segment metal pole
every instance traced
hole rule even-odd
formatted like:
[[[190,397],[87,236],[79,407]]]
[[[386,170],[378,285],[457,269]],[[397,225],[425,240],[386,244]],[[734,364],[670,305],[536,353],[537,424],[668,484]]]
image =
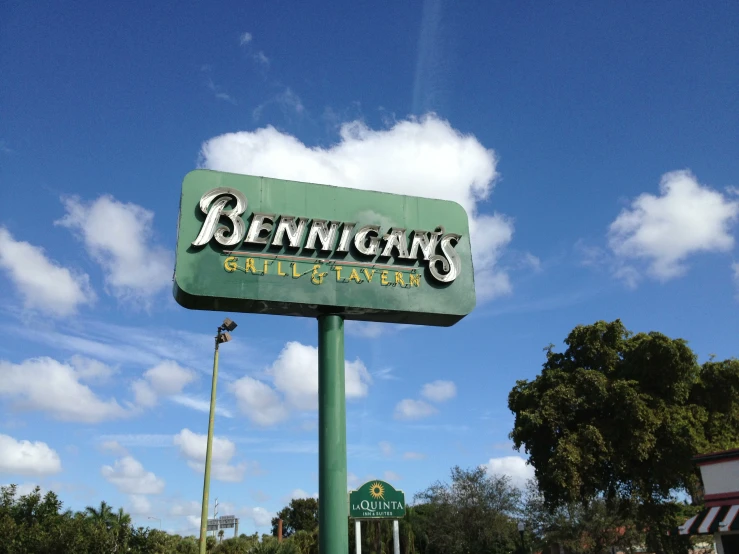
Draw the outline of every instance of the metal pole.
[[[346,499],[347,484],[346,425],[344,354],[344,325],[343,318],[337,315],[323,315],[318,318],[318,342],[319,452],[319,554],[337,554],[347,552],[349,547],[347,530],[348,508]]]
[[[398,520],[393,520],[393,538],[394,554],[400,554],[399,526]]]
[[[206,554],[207,521],[210,473],[215,407],[218,366],[219,348],[221,330],[219,327],[217,336],[215,340],[215,345],[210,406],[209,420],[206,451],[203,496],[201,508],[200,541],[200,554]]]
[[[355,544],[356,554],[361,554],[361,520],[355,520]]]

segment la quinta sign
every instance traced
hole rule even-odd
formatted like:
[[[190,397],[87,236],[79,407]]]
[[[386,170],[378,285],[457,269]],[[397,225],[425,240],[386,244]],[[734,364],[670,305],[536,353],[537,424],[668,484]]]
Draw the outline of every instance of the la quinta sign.
[[[405,499],[403,491],[397,490],[387,482],[378,480],[366,482],[357,490],[351,491],[350,496],[349,517],[355,519],[399,519],[405,516]]]
[[[177,301],[187,308],[315,317],[328,313],[341,315],[344,319],[447,326],[457,322],[474,308],[475,296],[467,214],[459,204],[446,201],[203,170],[195,170],[185,177],[181,196],[174,294]]]

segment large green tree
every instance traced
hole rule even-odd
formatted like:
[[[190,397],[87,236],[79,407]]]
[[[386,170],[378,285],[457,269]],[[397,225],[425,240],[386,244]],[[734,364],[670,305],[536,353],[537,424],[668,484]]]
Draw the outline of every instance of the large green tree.
[[[455,466],[451,471],[451,482],[437,482],[415,496],[416,505],[411,522],[415,538],[425,554],[462,554],[473,553],[508,554],[518,547],[515,518],[520,512],[521,492],[511,485],[508,477],[489,474],[481,467],[467,470]]]
[[[288,537],[298,531],[302,531],[313,532],[318,526],[318,500],[314,498],[299,498],[293,500],[277,514],[277,516],[271,520],[272,526],[272,535],[276,537],[278,534],[278,528],[279,520],[283,519],[283,537]]]
[[[634,523],[633,507],[629,503],[623,504],[619,498],[605,499],[601,497],[582,502],[571,502],[554,508],[548,507],[533,479],[527,484],[526,497],[523,513],[527,535],[535,551],[547,551],[549,547],[556,545],[564,546],[567,552],[574,554],[601,554],[610,553],[612,545],[622,552],[634,552],[644,544],[644,536]]]
[[[685,340],[670,338],[658,332],[632,334],[617,320],[576,327],[565,340],[566,350],[560,354],[549,346],[541,374],[532,381],[518,381],[509,396],[509,407],[516,417],[511,436],[516,448],[524,448],[534,469],[539,488],[548,507],[552,509],[576,502],[587,503],[598,497],[608,499],[619,498],[639,507],[638,523],[648,530],[647,545],[656,551],[671,550],[665,535],[678,521],[680,510],[670,501],[676,492],[686,492],[697,502],[702,498],[700,483],[691,459],[696,453],[739,445],[739,362],[732,360],[700,364]]]

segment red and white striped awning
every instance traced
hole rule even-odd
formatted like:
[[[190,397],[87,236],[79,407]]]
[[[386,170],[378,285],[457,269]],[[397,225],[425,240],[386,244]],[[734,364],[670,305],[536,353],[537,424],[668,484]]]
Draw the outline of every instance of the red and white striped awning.
[[[691,535],[712,534],[718,532],[739,531],[739,505],[730,505],[728,506],[716,506],[704,509],[699,513],[691,518],[678,528],[680,535]]]

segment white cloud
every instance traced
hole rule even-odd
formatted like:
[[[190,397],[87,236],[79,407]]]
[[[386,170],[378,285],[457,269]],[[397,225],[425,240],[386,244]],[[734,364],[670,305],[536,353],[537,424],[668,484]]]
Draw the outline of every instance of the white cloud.
[[[188,523],[191,528],[195,529],[199,529],[200,527],[201,519],[199,515],[188,515],[187,518]]]
[[[150,407],[155,406],[159,397],[179,394],[185,386],[195,380],[196,374],[191,370],[183,368],[172,360],[162,362],[143,373],[143,378],[133,382],[132,387],[137,404],[144,407]]]
[[[47,475],[60,472],[62,468],[61,461],[57,452],[45,443],[38,441],[33,443],[27,440],[17,440],[8,435],[0,434],[0,472],[5,473],[25,475]]]
[[[274,514],[261,507],[256,507],[252,508],[245,508],[240,511],[240,515],[253,521],[255,526],[260,527],[271,525],[271,521],[274,516]]]
[[[97,440],[102,443],[111,442],[115,442],[124,447],[165,448],[171,447],[172,443],[173,435],[165,434],[109,434],[99,436]]]
[[[461,134],[447,122],[431,114],[421,118],[401,121],[385,130],[372,130],[360,121],[346,123],[340,127],[340,142],[328,148],[308,147],[297,139],[270,126],[251,132],[231,133],[215,137],[203,144],[201,152],[204,167],[229,172],[263,175],[281,179],[323,183],[361,189],[413,195],[457,201],[466,209],[470,217],[470,231],[475,270],[475,280],[479,301],[510,292],[511,286],[508,275],[496,266],[502,250],[512,240],[513,220],[499,214],[485,215],[480,213],[481,204],[490,197],[496,175],[496,159],[493,151],[485,148],[475,137]]]
[[[348,472],[347,477],[348,490],[355,490],[359,487],[360,483],[360,478],[355,474],[351,472]]]
[[[240,39],[240,44],[243,45],[247,44],[253,40],[253,38],[252,34],[248,32],[245,32],[241,34]]]
[[[274,388],[262,381],[245,376],[230,384],[229,388],[236,396],[240,408],[254,424],[268,426],[284,420],[288,417],[290,409],[305,411],[317,410],[318,400],[318,353],[317,348],[296,342],[288,342],[266,373],[273,380]],[[345,389],[347,398],[352,399],[366,396],[372,379],[362,360],[357,359],[353,361],[345,361]]]
[[[117,370],[100,361],[79,355],[75,355],[70,358],[69,362],[75,369],[76,373],[80,379],[95,382],[106,382],[111,376],[115,374]]]
[[[428,400],[435,402],[444,402],[456,396],[456,385],[451,381],[438,380],[424,385],[422,386],[421,395]]]
[[[48,491],[44,488],[35,483],[22,483],[20,484],[16,484],[16,493],[15,497],[19,498],[23,496],[26,496],[34,492],[35,488],[38,486],[40,489],[39,494],[42,499]],[[3,487],[7,487],[11,484],[2,484]]]
[[[197,515],[201,513],[201,503],[196,501],[175,501],[170,504],[169,514],[173,516],[182,516]],[[196,525],[199,526],[199,519]]]
[[[43,249],[22,241],[16,241],[8,230],[0,226],[0,269],[4,270],[22,297],[26,308],[43,310],[43,313],[55,316],[68,316],[74,314],[80,305],[92,304],[96,298],[89,282],[89,276],[83,273],[75,273],[46,257]]]
[[[345,322],[345,329],[347,334],[363,338],[377,338],[385,332],[388,324],[382,323],[356,321],[350,320]]]
[[[234,465],[230,463],[236,452],[235,444],[227,439],[214,436],[212,442],[211,465],[211,474],[214,479],[227,482],[238,482],[242,481],[248,465],[244,462]],[[201,474],[204,469],[207,441],[207,436],[195,433],[186,428],[173,437],[173,443],[179,447],[181,453],[188,461],[188,465]]]
[[[416,452],[408,451],[410,452],[405,452],[403,455],[403,459],[408,460],[422,460],[427,458],[426,454]]]
[[[134,396],[136,404],[143,407],[152,407],[156,405],[157,401],[157,396],[149,383],[142,379],[133,382],[131,386]]]
[[[290,494],[288,498],[288,500],[299,499],[309,498],[312,496],[311,495],[302,489],[297,488],[299,489],[294,489]]]
[[[288,412],[277,393],[267,384],[247,376],[229,384],[229,389],[236,397],[239,408],[249,419],[253,423],[262,426],[269,426],[284,420],[288,416]]]
[[[87,386],[80,382],[80,376],[72,366],[47,357],[27,359],[20,364],[15,364],[5,361],[0,361],[0,396],[6,396],[15,400],[15,406],[21,409],[31,409],[45,411],[60,420],[93,423],[127,416],[132,414],[120,406],[115,399],[102,400]]]
[[[180,431],[173,439],[174,445],[179,447],[182,454],[186,457],[199,462],[204,462],[206,453],[206,448],[207,436],[195,433],[186,428]],[[235,444],[231,441],[227,439],[214,436],[212,444],[212,463],[222,463],[227,462],[234,456],[236,449]]]
[[[106,440],[101,443],[99,447],[101,450],[110,452],[116,455],[127,455],[128,453],[126,449],[116,440]]]
[[[154,213],[135,204],[119,202],[111,196],[103,196],[85,205],[76,197],[63,200],[67,214],[56,223],[80,233],[88,252],[104,271],[107,289],[118,299],[148,301],[157,293],[170,287],[173,269],[173,256],[169,249],[151,243]]]
[[[690,171],[673,171],[662,176],[659,196],[644,193],[632,201],[630,208],[623,210],[609,228],[609,246],[620,260],[643,260],[648,263],[647,272],[653,277],[663,281],[682,275],[687,269],[686,260],[690,255],[702,252],[718,252],[731,250],[735,241],[730,233],[731,226],[739,214],[739,201],[730,200],[721,193],[700,184]],[[635,285],[635,268],[627,265],[622,277]]]
[[[301,99],[294,91],[288,87],[283,91],[256,107],[252,113],[253,119],[258,120],[267,106],[274,104],[278,106],[287,117],[293,114],[300,116],[304,113],[305,109]],[[260,52],[261,56],[257,54],[257,59],[262,63],[269,63],[265,56],[262,60],[263,53]]]
[[[526,481],[534,477],[534,468],[526,463],[524,459],[517,456],[504,456],[506,457],[492,458],[483,466],[487,472],[493,475],[504,475],[510,477],[512,485],[521,488],[525,487]]]
[[[393,448],[392,444],[387,441],[382,441],[378,443],[381,452],[383,456],[388,457],[392,455],[393,453]]]
[[[273,378],[276,389],[284,394],[288,403],[295,408],[301,410],[316,410],[318,399],[318,352],[317,348],[296,342],[288,342],[268,371]],[[346,398],[366,397],[371,377],[362,361],[358,359],[352,362],[345,361]]]
[[[394,471],[388,470],[383,473],[383,480],[393,483],[391,482],[402,480],[402,477]]]
[[[145,515],[151,512],[151,504],[147,496],[134,494],[129,496],[129,510],[131,514],[138,515]]]
[[[209,413],[210,407],[209,400],[201,399],[182,394],[169,397],[169,400],[176,403],[204,413]],[[234,417],[231,411],[221,406],[217,405],[215,409],[216,414],[223,417],[230,418]]]
[[[113,466],[106,465],[102,466],[101,471],[102,476],[109,482],[116,486],[120,492],[127,494],[136,495],[159,494],[163,492],[165,483],[162,479],[158,477],[152,472],[146,471],[141,463],[131,456],[126,456],[115,461]]]
[[[435,414],[438,411],[432,406],[423,401],[410,399],[403,399],[396,406],[394,415],[395,419],[404,420],[412,420],[421,419]]]

